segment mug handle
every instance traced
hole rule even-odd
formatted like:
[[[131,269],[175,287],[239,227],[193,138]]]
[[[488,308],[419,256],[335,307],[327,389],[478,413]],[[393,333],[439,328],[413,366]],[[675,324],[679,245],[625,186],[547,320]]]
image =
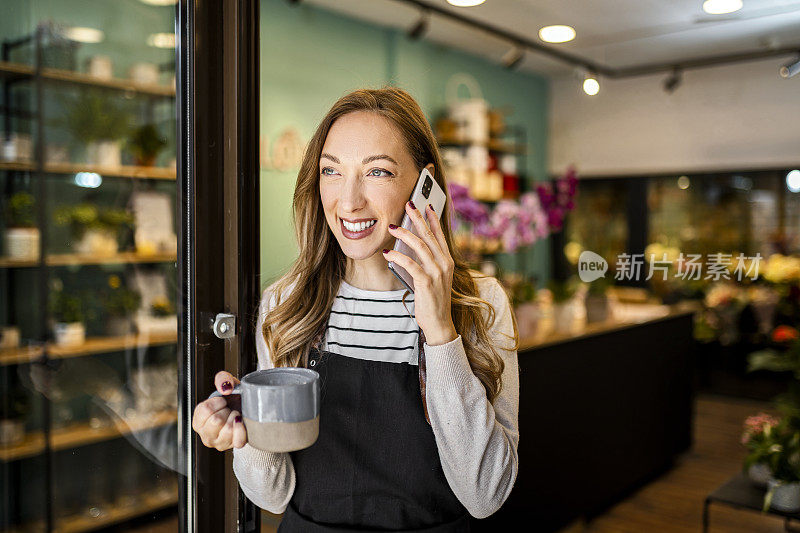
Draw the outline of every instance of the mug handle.
[[[233,390],[230,394],[230,395],[235,394],[241,394],[241,384],[237,384],[233,389]],[[215,390],[208,398],[209,399],[220,396],[230,396],[228,395],[224,395],[219,392],[220,391]]]

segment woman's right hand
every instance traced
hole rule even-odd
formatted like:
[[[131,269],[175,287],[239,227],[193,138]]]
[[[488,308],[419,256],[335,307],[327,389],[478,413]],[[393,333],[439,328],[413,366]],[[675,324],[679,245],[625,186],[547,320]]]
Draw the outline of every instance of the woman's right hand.
[[[210,398],[199,403],[195,408],[192,423],[192,427],[199,435],[203,443],[207,447],[223,451],[233,447],[242,448],[247,441],[247,433],[240,412],[228,407],[228,399],[224,397],[230,395],[233,389],[240,381],[231,374],[221,370],[215,377],[215,388],[224,396]]]

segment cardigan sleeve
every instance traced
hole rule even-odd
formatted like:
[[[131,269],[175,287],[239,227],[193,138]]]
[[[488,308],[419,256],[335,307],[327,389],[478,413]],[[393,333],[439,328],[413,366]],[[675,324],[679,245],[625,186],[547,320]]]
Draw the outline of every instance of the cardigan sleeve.
[[[249,443],[240,448],[233,448],[233,470],[243,492],[254,504],[261,508],[277,514],[284,512],[294,492],[296,480],[294,467],[289,452],[266,452],[253,447]],[[263,337],[261,328],[266,314],[274,303],[274,299],[270,298],[270,287],[264,291],[259,308],[256,333],[256,341],[258,364],[259,369],[273,368],[273,364]]]
[[[495,278],[477,278],[477,282],[487,288],[480,294],[493,305],[496,316],[488,334],[505,364],[501,378],[502,390],[493,403],[489,401],[481,381],[473,374],[466,355],[461,335],[452,341],[441,345],[425,345],[426,363],[426,398],[429,415],[445,477],[454,493],[472,516],[483,519],[498,510],[512,490],[518,471],[518,449],[519,373],[517,351],[505,349],[515,344],[512,309],[504,289]]]

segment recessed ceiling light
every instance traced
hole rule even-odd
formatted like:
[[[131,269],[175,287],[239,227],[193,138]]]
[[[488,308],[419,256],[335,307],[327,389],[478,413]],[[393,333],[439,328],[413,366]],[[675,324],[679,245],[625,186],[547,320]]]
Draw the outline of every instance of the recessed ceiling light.
[[[790,191],[795,193],[800,192],[800,170],[795,169],[787,173],[786,178],[786,182],[787,186]]]
[[[584,92],[588,95],[593,96],[599,93],[600,87],[598,80],[594,77],[590,75],[584,80],[583,84],[583,88]]]
[[[486,0],[447,0],[451,5],[459,7],[471,7],[481,4]]]
[[[743,6],[742,0],[705,0],[703,4],[703,9],[706,13],[715,15],[718,14],[725,14],[734,12],[740,10]]]
[[[564,25],[553,25],[549,26],[543,27],[539,30],[539,36],[543,41],[551,43],[561,43],[570,41],[574,39],[576,34],[574,28]]]
[[[98,29],[87,27],[69,27],[64,30],[64,36],[73,41],[85,43],[100,43],[104,38],[104,32]]]
[[[148,36],[147,39],[147,45],[158,48],[175,48],[175,33],[156,33]]]

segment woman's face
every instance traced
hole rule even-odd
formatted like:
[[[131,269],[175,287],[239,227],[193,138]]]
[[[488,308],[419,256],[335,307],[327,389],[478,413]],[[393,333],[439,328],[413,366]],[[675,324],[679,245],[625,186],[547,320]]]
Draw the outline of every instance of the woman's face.
[[[346,256],[356,260],[369,258],[376,253],[382,255],[382,248],[393,248],[394,238],[387,230],[389,223],[400,225],[405,211],[405,206],[419,177],[413,158],[406,148],[401,132],[389,119],[370,111],[355,111],[342,116],[333,123],[326,138],[319,164],[321,199],[327,222]],[[433,173],[434,168],[432,163],[426,167]]]

